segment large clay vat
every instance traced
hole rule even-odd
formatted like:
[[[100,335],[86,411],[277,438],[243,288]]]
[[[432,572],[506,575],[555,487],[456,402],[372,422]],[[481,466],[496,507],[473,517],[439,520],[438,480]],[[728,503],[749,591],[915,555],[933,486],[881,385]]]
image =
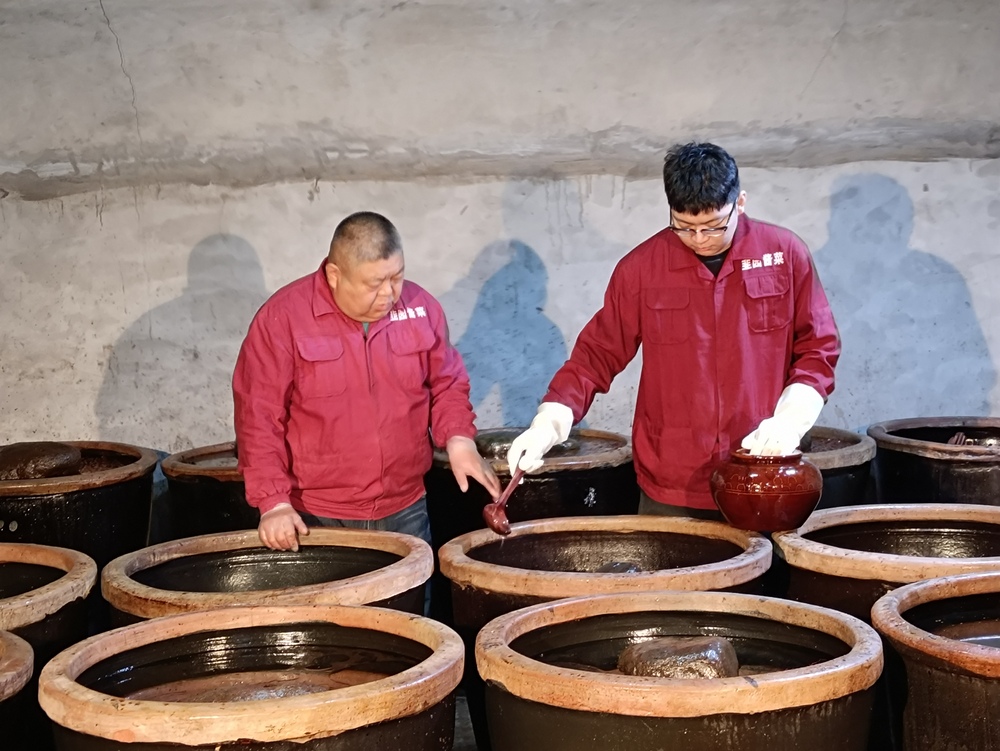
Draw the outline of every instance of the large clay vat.
[[[867,433],[878,443],[875,463],[877,495],[879,503],[906,503],[923,502],[1000,504],[1000,417],[934,417],[887,421],[870,426]],[[969,443],[949,445],[961,433]]]
[[[817,509],[864,504],[875,501],[871,473],[871,464],[876,452],[876,443],[871,437],[850,431],[827,427],[817,426],[808,431],[800,445],[807,459],[820,469],[823,479],[823,492]]]
[[[247,751],[450,750],[454,728],[454,691],[462,672],[463,648],[455,632],[426,618],[376,607],[293,606],[289,607],[233,608],[196,612],[142,622],[88,639],[61,653],[41,671],[39,702],[53,720],[58,751],[157,751],[230,748]]]
[[[0,631],[11,632],[29,644],[34,656],[34,665],[19,714],[24,735],[24,749],[33,751],[52,748],[50,726],[37,704],[37,676],[45,662],[62,650],[86,637],[88,632],[87,596],[93,588],[97,577],[97,566],[91,558],[77,551],[47,546],[8,543],[0,545]]]
[[[568,441],[555,447],[546,455],[542,470],[527,476],[510,498],[506,508],[507,517],[512,523],[544,518],[633,514],[638,510],[639,493],[628,438],[619,434],[589,429],[572,430]],[[467,493],[462,493],[455,480],[445,452],[439,450],[434,453],[433,467],[425,476],[428,509],[434,550],[464,533],[485,528],[481,509],[492,500],[484,489],[473,480]],[[480,431],[475,440],[481,455],[488,460],[504,486],[510,481],[511,473],[506,458],[511,441],[526,428],[499,428]],[[450,623],[450,588],[447,580],[437,572],[432,581],[431,615],[442,622]]]
[[[72,441],[64,443],[80,448],[83,458],[80,474],[42,479],[0,481],[0,542],[39,543],[78,550],[93,558],[100,567],[119,555],[142,548],[146,543],[149,520],[153,473],[158,458],[152,450],[119,443]]]
[[[789,598],[833,608],[868,621],[872,606],[881,596],[903,584],[940,576],[1000,569],[1000,508],[964,504],[897,504],[834,509],[815,512],[799,530],[774,534],[773,539],[789,570],[789,582],[786,594]]]
[[[896,504],[834,509],[816,512],[797,531],[777,533],[773,536],[779,554],[787,563],[787,598],[840,610],[867,621],[876,600],[900,586],[925,579],[968,572],[994,571],[1000,569],[1000,508],[967,504]],[[887,651],[886,674],[890,678],[879,687],[874,731],[879,734],[872,739],[872,751],[901,747],[901,700],[892,677],[902,670],[893,653]]]
[[[951,751],[955,749],[974,749],[978,751],[998,751],[1000,745],[1000,574],[995,573],[962,575],[922,581],[897,589],[881,598],[872,609],[873,623],[905,663],[905,672],[899,676],[904,682],[900,689],[904,698],[903,740],[906,751]]]
[[[259,512],[246,503],[244,480],[237,468],[236,443],[230,442],[191,449],[170,455],[161,462],[161,468],[167,479],[169,490],[169,501],[157,514],[157,523],[152,526],[158,531],[151,543],[209,534],[258,528]]]
[[[607,593],[631,593],[661,590],[758,590],[771,562],[771,544],[764,536],[730,527],[723,523],[682,518],[636,515],[590,518],[573,517],[512,524],[510,536],[502,538],[487,529],[468,533],[444,545],[439,552],[440,569],[451,581],[455,629],[462,635],[468,650],[464,683],[474,730],[480,750],[488,748],[482,683],[475,671],[473,655],[476,634],[491,619],[522,607],[562,598]],[[598,569],[614,563],[636,564],[639,573],[600,573]]]
[[[300,551],[275,551],[262,547],[256,530],[203,536],[166,542],[120,557],[109,564],[102,573],[102,591],[111,608],[115,626],[178,613],[241,605],[324,604],[354,605],[369,604],[422,613],[425,585],[433,569],[433,554],[426,542],[412,536],[388,532],[316,527],[300,539]]]
[[[24,731],[25,705],[32,699],[25,690],[33,674],[33,654],[30,645],[18,636],[6,631],[0,631],[0,726],[3,730],[4,748],[10,751],[29,751]]]
[[[605,751],[651,751],[664,749],[766,751],[789,749],[856,751],[864,750],[871,715],[872,688],[882,668],[881,641],[872,628],[854,618],[825,609],[759,596],[711,592],[676,592],[601,596],[571,599],[519,610],[492,621],[480,632],[475,650],[478,668],[487,683],[490,734],[494,751],[519,751],[530,748],[566,751],[597,747]],[[715,679],[669,679],[611,673],[624,646],[658,637],[722,636],[733,644],[741,665],[741,676]]]

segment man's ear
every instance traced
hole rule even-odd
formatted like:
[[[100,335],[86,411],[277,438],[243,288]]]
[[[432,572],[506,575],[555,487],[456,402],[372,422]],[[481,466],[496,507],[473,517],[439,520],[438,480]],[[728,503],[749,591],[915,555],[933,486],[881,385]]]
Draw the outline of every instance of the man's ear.
[[[325,266],[325,274],[328,284],[332,289],[336,289],[342,277],[342,273],[338,266],[329,260]]]

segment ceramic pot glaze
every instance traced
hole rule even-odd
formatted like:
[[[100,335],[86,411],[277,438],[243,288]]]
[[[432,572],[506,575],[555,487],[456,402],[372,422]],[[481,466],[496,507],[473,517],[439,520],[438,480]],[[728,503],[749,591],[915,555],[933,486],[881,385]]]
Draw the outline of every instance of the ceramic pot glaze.
[[[454,691],[462,672],[463,648],[459,637],[446,627],[423,617],[381,608],[328,606],[287,606],[203,611],[145,621],[91,638],[64,651],[43,668],[39,686],[39,701],[53,721],[58,751],[173,751],[228,748],[252,751],[353,751],[364,749],[384,751],[445,751],[451,748],[454,731]]]
[[[34,543],[74,549],[88,555],[101,567],[117,556],[145,547],[149,520],[153,473],[157,460],[156,454],[148,449],[117,443],[79,441],[66,444],[80,448],[82,459],[79,475],[30,480],[0,481],[0,542]]]
[[[868,621],[873,604],[882,596],[904,584],[941,576],[1000,570],[1000,508],[977,505],[945,504],[901,504],[854,507],[816,511],[799,530],[774,534],[773,540],[787,566],[785,597],[795,600],[833,608]],[[886,657],[886,676],[877,693],[875,733],[871,747],[873,751],[902,748],[901,713],[903,698],[898,692],[895,677],[904,669],[890,650]]]
[[[86,637],[88,633],[87,597],[93,589],[97,576],[97,566],[91,558],[77,551],[49,546],[0,543],[0,631],[10,632],[30,644],[35,665],[18,711],[19,723],[24,735],[24,751],[44,751],[52,748],[51,728],[37,702],[37,675],[46,662],[62,650]]]
[[[520,608],[562,598],[605,593],[632,593],[661,590],[731,590],[758,591],[771,562],[771,544],[765,537],[720,523],[675,517],[633,515],[590,518],[564,518],[512,524],[511,535],[502,538],[487,529],[465,534],[443,546],[438,553],[441,570],[452,583],[454,622],[468,649],[464,684],[477,743],[481,751],[489,748],[483,684],[475,670],[473,655],[476,634],[491,619]],[[599,570],[618,563],[634,564],[635,573],[603,573]]]
[[[865,746],[871,716],[872,688],[882,668],[882,643],[872,628],[854,618],[825,609],[758,596],[713,592],[662,592],[575,598],[519,610],[494,620],[480,632],[476,646],[477,667],[486,682],[490,734],[494,751],[544,748],[559,751],[598,748],[608,751],[650,751],[670,748],[757,751],[798,748],[861,751]],[[722,636],[733,644],[744,672],[739,677],[710,679],[673,679],[629,676],[611,672],[624,646],[662,636],[705,636]]]
[[[1000,648],[1000,570],[992,573],[962,575],[921,581],[897,589],[881,598],[872,609],[872,622],[900,657],[906,669],[898,675],[905,708],[903,715],[903,740],[906,751],[949,751],[953,749],[975,749],[979,751],[997,751],[1000,747]]]
[[[25,690],[33,674],[33,653],[29,644],[18,636],[6,631],[0,631],[0,725],[3,729],[4,747],[10,751],[27,751],[31,748],[25,735],[25,707],[32,699]]]
[[[1000,417],[935,417],[896,420],[875,424],[868,428],[868,434],[876,441],[878,448],[875,460],[877,497],[880,503],[976,503],[1000,506]],[[947,441],[962,437],[966,442],[953,445]]]
[[[161,468],[167,480],[170,499],[163,509],[155,510],[157,521],[153,526],[159,532],[149,542],[154,543],[208,534],[255,529],[259,522],[259,512],[247,504],[243,479],[237,468],[236,443],[230,442],[186,450],[170,455],[161,462]]]
[[[823,479],[819,469],[800,453],[784,456],[757,456],[740,449],[733,453],[728,461],[720,464],[709,479],[713,499],[728,522],[738,528],[763,532],[793,529],[802,524],[818,505],[823,489]]]
[[[807,432],[800,445],[806,459],[820,470],[823,480],[822,493],[817,509],[867,504],[875,501],[874,480],[871,469],[876,452],[876,443],[870,436],[835,428],[816,426]]]
[[[203,536],[161,543],[111,561],[102,574],[102,591],[112,610],[112,620],[117,625],[186,612],[239,605],[321,604],[376,605],[418,613],[423,613],[425,584],[433,570],[433,555],[427,543],[413,536],[388,532],[333,528],[313,528],[308,536],[301,536],[299,551],[275,551],[262,547],[256,530]]]

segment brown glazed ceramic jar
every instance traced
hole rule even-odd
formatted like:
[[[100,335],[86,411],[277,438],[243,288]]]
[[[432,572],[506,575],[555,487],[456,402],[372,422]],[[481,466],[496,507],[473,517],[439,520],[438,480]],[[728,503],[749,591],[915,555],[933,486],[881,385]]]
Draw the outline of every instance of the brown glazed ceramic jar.
[[[730,459],[717,467],[710,480],[712,496],[720,510],[730,524],[741,529],[763,532],[770,532],[794,529],[801,525],[818,505],[822,493],[823,479],[819,469],[800,453],[783,456],[756,456],[740,448],[731,455]]]

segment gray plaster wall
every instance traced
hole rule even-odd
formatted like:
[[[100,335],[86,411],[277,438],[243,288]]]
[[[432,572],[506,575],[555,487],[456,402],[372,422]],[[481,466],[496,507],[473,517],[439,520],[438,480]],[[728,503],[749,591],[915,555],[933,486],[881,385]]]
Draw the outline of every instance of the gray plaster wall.
[[[0,102],[4,103],[0,133],[0,188],[34,198],[121,184],[209,183],[246,186],[294,179],[411,179],[415,176],[557,176],[601,173],[652,177],[665,146],[692,136],[725,141],[744,164],[806,166],[876,159],[990,158],[1000,156],[1000,97],[994,96],[1000,56],[1000,4],[993,0],[756,0],[622,0],[242,0],[238,3],[147,0],[0,0]]]
[[[350,211],[373,207],[394,219],[404,238],[408,275],[440,298],[448,313],[453,338],[469,365],[480,428],[526,423],[580,329],[599,306],[612,267],[628,249],[663,226],[668,212],[659,181],[588,176],[554,181],[532,180],[291,183],[242,189],[182,185],[85,193],[42,201],[0,200],[0,285],[3,303],[0,422],[6,439],[102,437],[170,451],[232,439],[229,379],[239,344],[255,308],[272,290],[318,267],[336,222]],[[1000,223],[1000,160],[931,163],[868,162],[810,169],[745,169],[750,215],[789,226],[811,245],[845,341],[837,388],[820,422],[854,429],[882,419],[940,414],[1000,414],[996,367],[1000,343],[1000,301],[995,293],[1000,264],[996,236]],[[588,414],[588,425],[628,433],[638,372],[634,362]]]
[[[279,286],[316,268],[339,218],[356,209],[380,210],[396,221],[404,237],[409,275],[441,298],[469,367],[480,427],[527,423],[549,379],[596,308],[616,260],[668,221],[657,174],[665,148],[678,140],[715,139],[740,158],[751,215],[789,226],[810,243],[845,339],[838,386],[820,422],[851,429],[889,418],[939,414],[1000,414],[996,367],[1000,344],[997,233],[1000,223],[1000,97],[995,96],[995,71],[1000,68],[1000,4],[992,0],[871,0],[867,2],[673,0],[588,1],[246,0],[240,3],[0,0],[0,442],[38,438],[122,440],[171,451],[232,438],[229,377],[240,341],[256,306]],[[638,370],[635,362],[587,415],[590,426],[629,432]]]

